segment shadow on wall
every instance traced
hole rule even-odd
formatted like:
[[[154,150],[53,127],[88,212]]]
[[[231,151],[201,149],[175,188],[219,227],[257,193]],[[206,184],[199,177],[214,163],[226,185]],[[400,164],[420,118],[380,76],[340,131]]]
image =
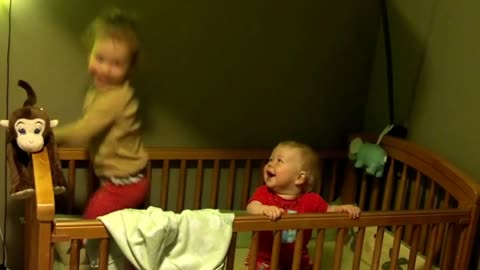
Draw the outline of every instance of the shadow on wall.
[[[144,52],[134,84],[142,101],[147,144],[151,145],[186,146],[270,146],[282,138],[297,138],[323,147],[341,142],[338,138],[347,132],[361,129],[367,87],[376,30],[378,26],[378,12],[375,1],[360,4],[356,1],[344,1],[340,3],[327,3],[304,1],[289,5],[272,2],[195,2],[181,3],[166,2],[137,5],[122,1],[86,5],[74,4],[68,6],[57,0],[45,6],[62,21],[62,25],[77,33],[81,31],[102,6],[109,6],[113,3],[137,13],[144,40]]]
[[[411,121],[411,117],[414,101],[417,95],[418,84],[420,73],[423,67],[423,63],[428,39],[431,31],[433,15],[436,9],[436,0],[413,2],[388,1],[388,12],[390,27],[390,35],[392,54],[394,90],[394,94],[395,122],[404,125],[408,125]],[[378,37],[371,77],[369,94],[366,111],[365,124],[366,130],[379,133],[389,122],[388,90],[387,86],[386,63],[383,29],[380,27],[378,31]]]
[[[414,1],[393,0],[389,2],[395,81],[396,115],[399,122],[408,122],[410,131],[409,139],[424,146],[449,159],[467,172],[478,175],[477,164],[477,152],[470,146],[475,144],[480,130],[470,123],[475,122],[472,116],[478,114],[478,72],[479,40],[474,25],[478,26],[480,21],[475,11],[479,9],[479,3],[474,1],[466,1],[461,4],[436,0]],[[388,116],[384,62],[383,41],[380,37],[374,66],[366,122],[368,127],[379,131],[385,126]],[[480,233],[477,232],[474,251],[469,269],[480,269],[479,261]],[[449,143],[445,143],[445,138],[449,138]],[[465,126],[471,127],[465,130]]]

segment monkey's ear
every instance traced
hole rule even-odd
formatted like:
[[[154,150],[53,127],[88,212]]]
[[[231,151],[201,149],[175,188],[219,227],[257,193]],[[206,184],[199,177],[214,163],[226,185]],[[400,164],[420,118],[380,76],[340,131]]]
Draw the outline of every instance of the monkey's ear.
[[[0,125],[6,128],[10,127],[9,126],[9,120],[0,120]]]
[[[50,123],[50,127],[53,128],[57,126],[59,122],[58,120],[51,120]]]

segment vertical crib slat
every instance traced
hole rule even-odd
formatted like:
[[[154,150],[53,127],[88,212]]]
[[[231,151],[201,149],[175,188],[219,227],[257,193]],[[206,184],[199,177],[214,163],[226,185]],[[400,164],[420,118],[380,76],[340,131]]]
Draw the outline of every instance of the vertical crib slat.
[[[373,185],[372,195],[370,201],[370,205],[369,210],[372,211],[378,210],[377,208],[378,204],[380,189],[380,180],[376,178],[374,178],[372,179]]]
[[[69,269],[71,270],[75,270],[79,269],[80,263],[80,259],[79,261],[80,255],[80,240],[73,240],[71,241],[70,252],[70,258]]]
[[[434,201],[435,200],[436,186],[435,182],[432,180],[430,180],[430,188],[428,196],[427,203],[425,207],[425,209],[433,209]]]
[[[202,196],[203,184],[203,179],[204,169],[203,160],[198,160],[197,163],[196,175],[194,199],[194,209],[200,209],[201,207]]]
[[[257,187],[263,185],[264,183],[264,179],[263,170],[268,161],[268,158],[267,160],[263,159],[261,161],[260,169],[258,170],[259,176],[257,180]]]
[[[87,180],[87,191],[89,197],[94,192],[96,185],[96,181],[97,181],[92,162],[89,162],[88,170],[87,175],[88,173]]]
[[[187,161],[183,158],[180,163],[179,179],[178,184],[177,203],[176,202],[177,207],[176,210],[178,214],[179,213],[184,209],[185,196],[186,184],[186,179]]]
[[[396,270],[397,268],[398,258],[400,249],[400,245],[403,233],[403,226],[397,226],[395,229],[394,240],[391,257],[390,266],[390,270]]]
[[[232,236],[230,242],[227,254],[227,262],[226,269],[229,270],[233,270],[233,268],[235,264],[235,253],[237,237],[237,232],[232,232]]]
[[[342,187],[340,192],[340,196],[343,202],[347,204],[352,204],[357,202],[357,198],[359,189],[358,184],[359,180],[358,175],[358,171],[355,167],[353,162],[349,159],[345,164],[340,170],[344,172],[339,184]],[[367,209],[361,208],[365,211]]]
[[[418,208],[420,194],[421,182],[422,175],[421,175],[420,171],[416,171],[415,183],[412,198],[409,205],[408,209],[410,210],[414,210]],[[408,225],[406,229],[405,238],[405,239],[408,244],[411,244],[412,238],[412,225]]]
[[[445,244],[446,238],[446,224],[442,222],[439,226],[438,237],[440,237],[436,243],[434,251],[434,255],[436,258],[439,254],[440,256],[440,262],[441,260],[441,256],[442,248]],[[442,209],[446,209],[448,208],[449,196],[449,192],[445,191],[443,200],[440,207]]]
[[[244,209],[246,208],[247,203],[249,195],[250,186],[251,182],[252,168],[252,163],[250,159],[248,159],[247,161],[246,159],[244,174],[242,190],[241,203],[241,208]]]
[[[329,182],[330,185],[328,197],[328,202],[332,202],[335,198],[335,191],[337,183],[337,176],[338,164],[338,160],[333,160],[331,175],[331,178]]]
[[[211,194],[210,199],[211,197],[210,204],[210,208],[217,208],[217,204],[219,187],[220,164],[220,161],[217,159],[218,160],[214,160],[214,165],[212,179],[212,187]]]
[[[416,209],[418,208],[420,195],[421,183],[422,175],[420,171],[417,171],[415,182],[414,190],[412,198],[414,199],[409,202],[411,202],[409,210],[410,209]]]
[[[428,191],[427,200],[424,206],[424,209],[432,209],[433,207],[434,200],[436,188],[436,186],[433,180],[430,180],[430,187]],[[428,225],[423,225],[422,228],[420,240],[420,246],[419,250],[423,253],[424,253],[426,248],[428,235],[429,233],[429,229],[430,225],[426,224]]]
[[[270,263],[271,269],[275,270],[278,269],[280,253],[281,244],[282,236],[282,231],[280,230],[278,230],[274,232],[274,236],[272,248],[272,252],[271,261]]]
[[[438,234],[438,224],[433,224],[431,229],[429,238],[428,243],[427,252],[426,256],[425,269],[428,270],[432,268],[434,256],[435,247],[437,239]]]
[[[398,191],[395,193],[397,194],[395,206],[395,210],[399,210],[403,208],[404,206],[405,200],[405,196],[406,192],[405,192],[407,181],[408,166],[405,164],[403,164],[402,174],[401,175],[399,187]]]
[[[443,206],[444,209],[448,209],[450,206],[451,195],[450,194],[448,191],[445,191]]]
[[[152,161],[150,160],[148,160],[146,167],[146,174],[145,176],[148,181],[148,191],[147,195],[145,199],[144,206],[146,208],[151,205],[151,191],[152,173]]]
[[[228,179],[227,184],[226,204],[227,209],[233,209],[234,191],[235,183],[236,165],[235,160],[231,159],[229,163]]]
[[[456,235],[456,224],[452,223],[451,223],[447,225],[447,230],[446,234],[445,247],[442,252],[441,267],[441,269],[452,269],[452,263],[453,261],[456,248],[456,241],[455,243]]]
[[[367,184],[367,180],[368,180],[365,172],[363,172],[362,175],[361,182],[360,195],[359,206],[361,210],[366,209],[366,202]]]
[[[415,268],[417,255],[418,249],[421,226],[415,224],[412,228],[411,242],[410,246],[410,250],[408,262],[408,266],[407,270],[414,270]]]
[[[394,171],[395,161],[392,157],[388,171],[386,182],[385,192],[383,198],[382,210],[385,211],[390,210],[390,203],[392,202],[393,184],[393,178]]]
[[[248,269],[251,270],[255,270],[256,268],[256,261],[258,253],[259,239],[259,233],[260,232],[256,231],[252,233],[251,243],[250,246],[248,258]]]
[[[379,227],[377,228],[376,239],[374,247],[372,262],[372,269],[378,269],[379,267],[380,258],[383,240],[385,228],[383,227]]]
[[[324,169],[324,162],[326,162],[322,159],[320,159],[319,162],[318,172],[319,174],[319,179],[315,181],[314,189],[313,189],[317,194],[321,194],[323,185],[324,183],[323,179]]]
[[[353,262],[352,266],[352,270],[358,270],[360,266],[362,250],[363,248],[363,244],[364,240],[365,232],[366,227],[359,227],[358,230],[355,240],[355,248]]]
[[[168,191],[170,172],[170,161],[168,160],[164,160],[162,166],[161,188],[160,201],[160,206],[163,210],[167,208],[168,196]]]
[[[295,243],[294,248],[294,252],[292,265],[292,269],[295,270],[300,270],[301,268],[302,250],[304,238],[304,230],[297,230],[296,235]]]
[[[67,213],[72,213],[73,206],[75,197],[76,174],[76,161],[74,160],[69,160],[68,163],[68,174],[67,191],[68,197],[69,197],[67,201]]]
[[[109,242],[108,238],[101,238],[99,242],[99,270],[107,270],[108,266],[109,248]]]
[[[335,270],[339,270],[341,269],[342,261],[343,248],[345,240],[345,235],[348,228],[338,228],[337,231],[335,248],[333,265],[333,269]]]
[[[459,259],[458,258],[461,258],[463,252],[463,245],[458,245],[456,248],[456,253],[455,258],[457,258],[455,261],[455,265],[454,265],[453,269],[458,269],[460,268],[461,260]],[[458,242],[459,243],[465,243],[465,227],[461,228],[460,236]]]
[[[325,234],[325,229],[319,229],[318,232],[318,234],[316,238],[315,251],[314,259],[313,264],[314,262],[313,269],[316,270],[321,270],[322,257],[324,244]]]

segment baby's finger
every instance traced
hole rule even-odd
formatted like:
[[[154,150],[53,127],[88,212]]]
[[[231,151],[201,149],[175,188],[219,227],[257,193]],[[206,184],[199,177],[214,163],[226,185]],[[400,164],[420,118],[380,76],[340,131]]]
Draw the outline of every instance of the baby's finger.
[[[345,210],[348,214],[350,218],[354,219],[355,218],[355,214],[353,208],[349,207],[346,207]]]
[[[360,212],[361,212],[359,207],[355,207],[354,206],[353,211],[354,218],[359,218],[360,214]]]
[[[272,220],[277,220],[281,215],[280,214],[276,212],[272,212],[271,219]]]
[[[265,215],[272,220],[275,220],[276,218],[274,211],[267,211],[266,210]]]
[[[279,209],[275,207],[270,207],[272,208],[267,209],[266,213],[268,217],[272,220],[275,220],[279,218],[281,214]]]
[[[275,211],[275,218],[277,219],[281,217],[281,216],[284,212],[284,210],[280,208],[276,208]]]

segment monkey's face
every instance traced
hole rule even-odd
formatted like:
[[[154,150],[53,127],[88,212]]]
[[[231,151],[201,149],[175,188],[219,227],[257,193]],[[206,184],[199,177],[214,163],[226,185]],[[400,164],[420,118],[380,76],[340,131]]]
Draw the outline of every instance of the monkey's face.
[[[17,136],[16,140],[19,147],[24,151],[30,153],[38,152],[43,148],[44,144],[44,132],[46,128],[46,123],[44,119],[38,118],[34,119],[30,119],[20,118],[14,124],[15,131]]]

